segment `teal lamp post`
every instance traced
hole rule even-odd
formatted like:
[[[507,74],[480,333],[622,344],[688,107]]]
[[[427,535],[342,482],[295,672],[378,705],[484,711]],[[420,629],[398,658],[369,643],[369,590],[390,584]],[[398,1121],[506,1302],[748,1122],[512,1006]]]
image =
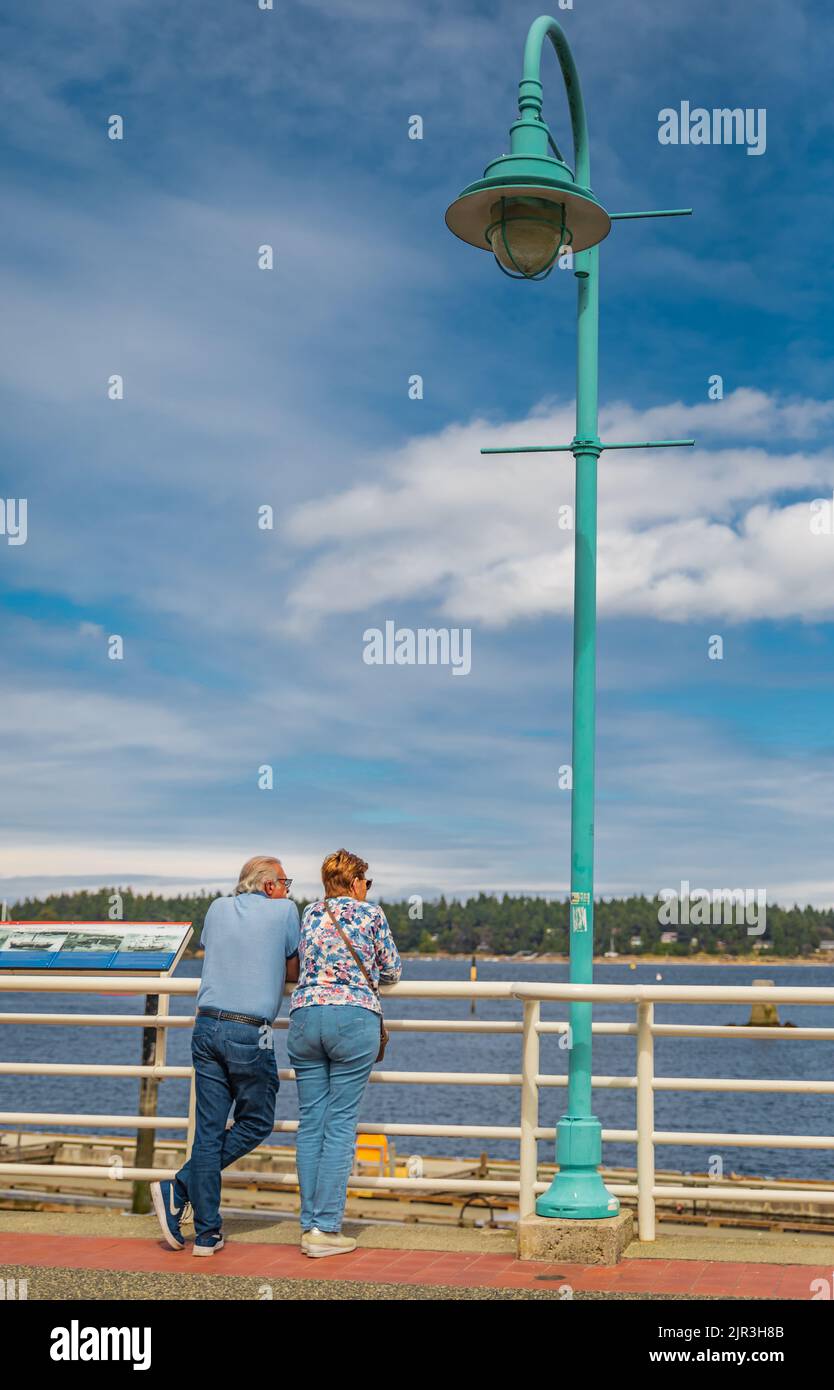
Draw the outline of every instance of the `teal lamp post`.
[[[519,117],[510,128],[511,152],[489,164],[482,179],[468,186],[446,211],[446,224],[461,240],[493,253],[502,271],[516,279],[546,279],[560,256],[570,249],[578,285],[576,433],[570,444],[482,450],[486,453],[572,452],[576,461],[573,665],[570,936],[570,981],[585,984],[593,979],[593,881],[596,640],[597,464],[603,449],[693,444],[692,440],[602,444],[598,435],[598,246],[618,218],[686,214],[688,209],[651,213],[607,214],[591,190],[587,123],[578,75],[566,36],[557,21],[545,15],[533,21],[526,40],[519,94]],[[608,1218],[619,1213],[619,1200],[606,1189],[598,1170],[601,1159],[602,1128],[592,1109],[592,1004],[571,1003],[567,1111],[558,1121],[556,1147],[557,1172],[549,1190],[536,1200],[539,1216],[582,1219]],[[540,76],[542,48],[549,37],[558,57],[567,92],[572,127],[574,172],[570,170],[542,117],[543,91]]]

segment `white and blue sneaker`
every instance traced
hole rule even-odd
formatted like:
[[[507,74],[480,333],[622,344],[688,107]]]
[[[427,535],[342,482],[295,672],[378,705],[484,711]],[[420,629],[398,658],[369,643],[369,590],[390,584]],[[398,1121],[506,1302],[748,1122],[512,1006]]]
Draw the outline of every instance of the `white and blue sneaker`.
[[[185,1200],[178,1204],[175,1191],[175,1182],[170,1180],[150,1183],[150,1190],[154,1209],[167,1244],[173,1249],[182,1250],[185,1245],[185,1239],[181,1231],[181,1224],[186,1215],[188,1204]]]
[[[225,1243],[223,1235],[219,1232],[198,1235],[193,1245],[192,1252],[193,1256],[210,1256],[223,1248]]]

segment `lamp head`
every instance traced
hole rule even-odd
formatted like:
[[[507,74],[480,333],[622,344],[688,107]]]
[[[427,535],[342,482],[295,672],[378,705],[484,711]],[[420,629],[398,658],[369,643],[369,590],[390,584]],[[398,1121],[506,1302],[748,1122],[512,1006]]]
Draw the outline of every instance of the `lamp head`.
[[[564,162],[549,155],[515,155],[501,157],[486,168],[484,178],[468,186],[447,210],[445,220],[452,233],[479,249],[492,250],[502,270],[519,278],[545,278],[562,250],[580,251],[599,243],[610,232],[611,220],[590,189],[579,186]]]
[[[519,85],[519,116],[510,129],[510,154],[501,156],[486,167],[483,178],[467,186],[446,211],[446,223],[454,234],[480,249],[492,250],[502,270],[521,278],[542,278],[549,273],[562,247],[578,252],[600,243],[610,231],[611,220],[591,190],[584,107],[575,68],[563,34],[554,21],[543,19],[532,25],[526,48],[524,74]],[[542,116],[542,85],[538,75],[538,56],[544,31],[558,30],[556,44],[568,88],[577,170],[577,175],[565,163]]]

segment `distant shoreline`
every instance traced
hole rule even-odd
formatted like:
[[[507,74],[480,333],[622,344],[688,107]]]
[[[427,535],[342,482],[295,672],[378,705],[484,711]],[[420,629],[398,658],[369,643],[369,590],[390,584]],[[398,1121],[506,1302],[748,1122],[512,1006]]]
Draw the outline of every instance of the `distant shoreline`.
[[[770,965],[787,966],[834,966],[834,953],[809,957],[785,957],[759,954],[742,957],[723,955],[696,954],[688,956],[658,955],[619,955],[615,958],[595,955],[593,964],[652,965],[727,965],[739,967],[757,966],[763,969]],[[485,962],[543,964],[569,964],[569,956],[542,953],[533,955],[477,953],[473,954],[477,963]],[[453,953],[438,951],[433,953],[401,952],[402,960],[414,961],[450,960],[467,962],[472,960],[473,952]],[[184,959],[203,959],[205,950],[199,948],[195,951],[186,951]]]
[[[720,956],[695,953],[690,956],[654,955],[620,955],[615,958],[595,955],[593,964],[632,965],[708,965],[755,966],[764,969],[771,965],[788,966],[834,966],[834,953],[816,957],[782,957],[769,954],[765,957],[760,954],[741,957],[725,955]],[[542,953],[533,955],[478,953],[474,953],[476,962],[515,962],[521,964],[569,964],[569,956]],[[433,953],[402,952],[402,959],[423,961],[440,960],[471,961],[473,953],[450,953],[437,951]]]

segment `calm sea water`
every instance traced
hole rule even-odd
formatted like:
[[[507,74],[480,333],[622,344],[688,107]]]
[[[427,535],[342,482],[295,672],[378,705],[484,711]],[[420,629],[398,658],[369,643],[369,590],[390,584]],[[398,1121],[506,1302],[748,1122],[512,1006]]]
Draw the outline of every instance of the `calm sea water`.
[[[88,1012],[141,1013],[143,1002],[135,998],[93,995],[48,996],[3,992],[0,1012],[66,1012],[67,1026],[8,1025],[0,1027],[0,1058],[11,1061],[25,1060],[134,1063],[140,1060],[141,1032],[137,1029],[72,1027],[72,1015]],[[799,1041],[781,1033],[761,1041],[739,1032],[737,1039],[660,1038],[656,1043],[657,1075],[805,1079],[834,1079],[834,1042]],[[834,1134],[834,1094],[723,1094],[672,1092],[656,1096],[656,1126],[662,1130],[813,1134]],[[497,1086],[375,1085],[368,1087],[361,1114],[363,1122],[518,1124],[518,1089]],[[386,1070],[519,1071],[520,1035],[395,1034],[386,1056]],[[139,1081],[114,1078],[0,1076],[0,1109],[135,1114]],[[692,984],[748,984],[764,975],[781,985],[834,985],[834,967],[641,965],[631,972],[626,965],[607,963],[595,969],[598,983],[654,983],[659,970],[664,981]],[[765,1145],[755,1149],[728,1149],[723,1155],[725,1170],[750,1175],[834,1179],[833,1152],[772,1150]],[[485,1148],[496,1157],[517,1157],[517,1145],[504,1142],[401,1138],[396,1142],[400,1153],[473,1154]],[[745,1023],[748,1006],[672,1004],[656,1008],[656,1022]],[[509,961],[480,963],[480,980],[566,981],[567,965]],[[595,1037],[595,1072],[602,1074],[635,1074],[635,1038]],[[470,1018],[468,1001],[402,999],[387,1005],[391,1018]],[[635,1127],[635,1092],[602,1090],[595,1092],[596,1111],[605,1129]],[[710,1149],[664,1146],[658,1150],[658,1166],[686,1172],[705,1172]],[[469,961],[406,961],[407,978],[467,980]],[[781,1006],[780,1018],[798,1025],[834,1027],[834,1008]],[[160,1085],[159,1114],[185,1115],[187,1107],[187,1082],[169,1079]],[[568,1057],[555,1036],[542,1036],[542,1072],[565,1074]],[[520,1019],[520,1005],[502,1001],[478,1001],[478,1019]],[[564,1089],[542,1089],[541,1124],[554,1125],[565,1102]],[[190,1029],[170,1030],[169,1063],[189,1064]],[[605,1144],[604,1162],[633,1166],[636,1152],[631,1144]],[[295,1085],[284,1083],[278,1095],[277,1117],[296,1119]],[[595,1006],[597,1021],[634,1020],[633,1006]],[[288,1067],[285,1031],[275,1032],[278,1066]],[[192,1013],[193,997],[172,999],[172,1013]],[[566,1018],[565,1005],[543,1005],[543,1019]],[[201,963],[189,960],[179,967],[179,975],[198,976]],[[551,1146],[542,1144],[541,1159],[552,1159]]]

